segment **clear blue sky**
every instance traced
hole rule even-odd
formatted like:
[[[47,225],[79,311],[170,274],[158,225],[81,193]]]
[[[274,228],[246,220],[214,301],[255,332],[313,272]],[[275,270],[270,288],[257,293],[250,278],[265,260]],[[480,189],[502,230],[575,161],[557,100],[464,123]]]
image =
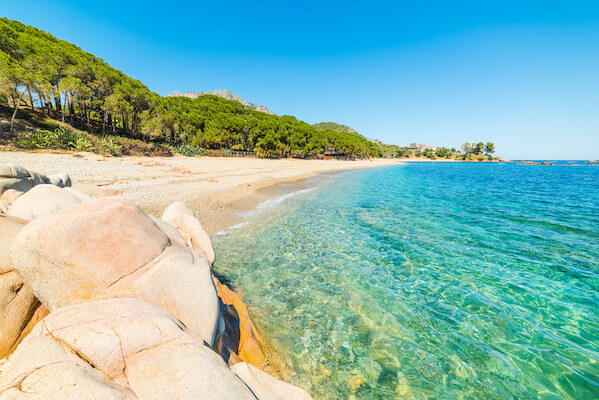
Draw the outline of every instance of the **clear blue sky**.
[[[457,148],[464,141],[493,141],[499,155],[513,158],[558,159],[599,159],[599,1],[392,1],[209,1],[85,1],[77,0],[2,2],[1,15],[39,28],[95,54],[158,93],[228,89],[254,103],[266,105],[277,114],[290,114],[310,123],[333,121],[346,124],[368,137],[403,145],[416,142]]]

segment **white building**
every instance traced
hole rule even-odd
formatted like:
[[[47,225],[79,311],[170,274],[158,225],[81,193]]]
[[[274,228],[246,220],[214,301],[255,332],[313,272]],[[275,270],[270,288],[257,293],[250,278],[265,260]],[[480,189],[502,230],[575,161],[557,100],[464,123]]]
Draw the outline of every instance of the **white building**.
[[[434,146],[429,146],[422,144],[417,144],[415,143],[410,146],[410,148],[411,150],[423,152],[427,150],[431,150],[431,151],[435,152],[437,148]]]

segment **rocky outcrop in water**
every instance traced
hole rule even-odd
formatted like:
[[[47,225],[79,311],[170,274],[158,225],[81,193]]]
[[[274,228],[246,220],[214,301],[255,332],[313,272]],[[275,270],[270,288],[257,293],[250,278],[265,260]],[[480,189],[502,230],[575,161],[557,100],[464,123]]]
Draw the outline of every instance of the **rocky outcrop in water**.
[[[94,199],[68,187],[71,180],[64,176],[52,180],[56,185],[47,184],[48,178],[14,166],[0,166],[3,178],[15,180],[2,189],[2,199],[7,205],[0,217],[0,359],[0,399],[156,399],[311,399],[304,390],[278,380],[257,368],[268,363],[260,347],[261,339],[240,299],[212,275],[211,265],[215,257],[210,239],[192,211],[182,203],[175,203],[166,209],[161,219],[147,215],[133,203],[121,197]]]

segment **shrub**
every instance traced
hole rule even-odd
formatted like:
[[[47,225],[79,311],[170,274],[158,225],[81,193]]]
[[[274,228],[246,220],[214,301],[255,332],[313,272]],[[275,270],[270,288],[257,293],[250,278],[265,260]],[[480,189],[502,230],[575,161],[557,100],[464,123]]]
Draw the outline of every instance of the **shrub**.
[[[204,149],[200,147],[189,145],[179,145],[173,148],[174,152],[185,156],[190,157],[198,155],[201,155],[205,153],[205,149]]]
[[[122,155],[123,149],[121,145],[113,138],[109,136],[105,136],[100,139],[99,144],[103,147],[112,155],[117,157]]]
[[[63,127],[61,127],[56,129],[48,135],[49,145],[50,148],[61,149],[70,149],[75,147],[76,141],[78,137],[76,134]]]
[[[46,139],[47,131],[32,131],[27,133],[25,137],[21,138],[18,142],[18,146],[27,149],[41,149],[46,148]]]
[[[232,153],[231,149],[223,147],[221,147],[220,150],[225,156],[231,156],[232,154]]]
[[[158,145],[160,146],[159,147],[171,153],[175,153],[175,147],[168,143],[162,143]]]
[[[76,140],[74,148],[78,151],[91,151],[95,148],[92,142],[84,136],[79,136]]]
[[[71,149],[75,148],[78,137],[79,136],[63,127],[59,127],[53,131],[32,131],[27,133],[25,137],[18,141],[18,146],[29,149]]]

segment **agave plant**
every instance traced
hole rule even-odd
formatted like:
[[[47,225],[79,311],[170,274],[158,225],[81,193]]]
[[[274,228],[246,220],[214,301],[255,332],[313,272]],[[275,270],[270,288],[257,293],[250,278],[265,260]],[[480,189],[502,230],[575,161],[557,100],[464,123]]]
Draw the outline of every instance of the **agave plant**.
[[[198,155],[201,155],[205,153],[205,149],[204,149],[200,147],[189,145],[179,145],[174,148],[175,152],[182,155],[190,157]]]
[[[99,144],[107,150],[111,155],[116,156],[121,156],[123,151],[123,147],[113,138],[109,136],[105,136],[100,139]]]
[[[88,139],[84,136],[79,136],[76,140],[74,148],[78,151],[92,151],[94,148],[93,143]]]

